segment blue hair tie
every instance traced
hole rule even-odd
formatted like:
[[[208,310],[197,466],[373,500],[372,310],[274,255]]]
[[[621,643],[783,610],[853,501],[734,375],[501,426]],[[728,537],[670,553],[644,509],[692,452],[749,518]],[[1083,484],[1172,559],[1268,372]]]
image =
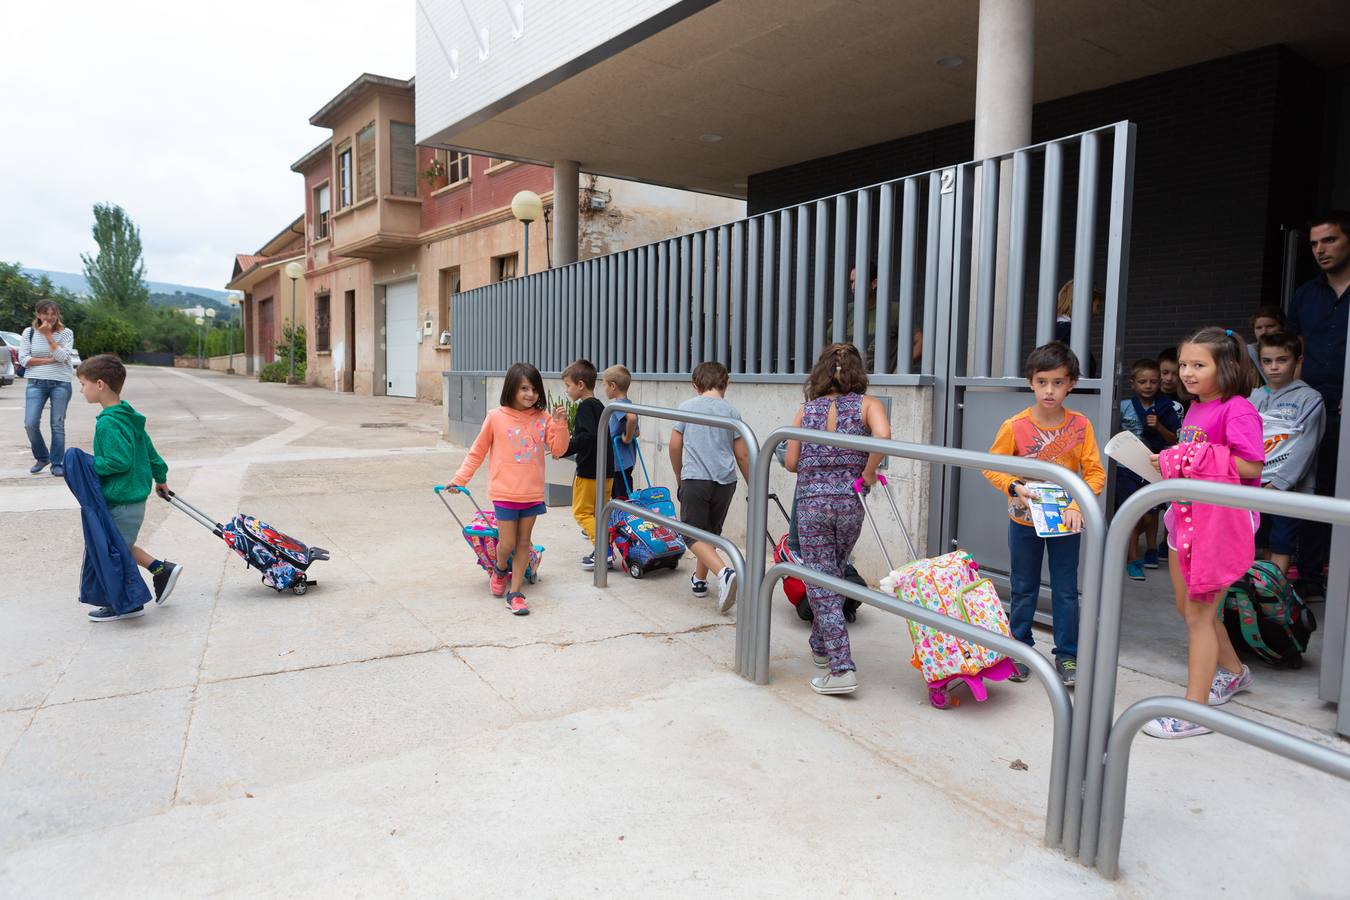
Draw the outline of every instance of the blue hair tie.
[[[1226,329],[1225,330],[1225,335],[1231,337],[1233,334],[1232,330]]]

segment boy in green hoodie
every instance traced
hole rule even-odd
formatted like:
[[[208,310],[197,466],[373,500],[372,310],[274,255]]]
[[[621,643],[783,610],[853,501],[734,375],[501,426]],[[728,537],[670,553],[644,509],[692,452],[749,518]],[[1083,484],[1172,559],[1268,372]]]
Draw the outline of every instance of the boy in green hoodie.
[[[104,410],[97,416],[93,444],[94,468],[100,478],[102,492],[111,518],[139,566],[148,570],[152,576],[156,605],[162,604],[168,599],[183,568],[176,563],[156,559],[135,544],[143,522],[152,479],[157,493],[166,499],[171,493],[166,482],[168,469],[145,430],[146,419],[119,397],[128,374],[122,362],[112,354],[99,354],[83,362],[76,371],[82,395],[87,402],[100,404]],[[87,613],[92,621],[105,621],[143,616],[145,608],[139,607],[119,615],[108,606]]]

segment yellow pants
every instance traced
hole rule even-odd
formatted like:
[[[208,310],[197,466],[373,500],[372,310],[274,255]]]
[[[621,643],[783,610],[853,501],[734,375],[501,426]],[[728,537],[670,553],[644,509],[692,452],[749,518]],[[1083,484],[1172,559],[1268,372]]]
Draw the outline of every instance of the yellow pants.
[[[593,543],[595,538],[596,520],[595,500],[596,496],[596,480],[578,476],[574,478],[573,488],[572,507],[574,518],[584,531],[589,541]],[[606,502],[610,499],[612,488],[612,481],[607,478],[605,490]]]

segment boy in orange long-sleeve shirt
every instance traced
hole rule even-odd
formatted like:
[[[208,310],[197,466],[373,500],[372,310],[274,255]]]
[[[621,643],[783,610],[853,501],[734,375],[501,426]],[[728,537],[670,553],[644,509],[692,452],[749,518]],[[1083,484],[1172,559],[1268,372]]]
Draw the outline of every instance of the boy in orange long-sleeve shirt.
[[[1048,550],[1051,582],[1055,666],[1063,683],[1070,688],[1075,684],[1079,610],[1078,567],[1082,521],[1080,509],[1072,503],[1062,517],[1074,533],[1050,538],[1040,537],[1033,526],[1027,504],[1031,497],[1024,481],[1005,473],[985,470],[985,477],[1009,498],[1009,533],[1011,600],[1010,625],[1014,638],[1033,646],[1032,625],[1038,599],[1043,557]],[[1026,374],[1036,399],[1035,405],[1003,422],[989,452],[1034,458],[1064,466],[1080,475],[1094,492],[1100,494],[1106,482],[1091,422],[1086,416],[1063,407],[1064,400],[1076,384],[1081,370],[1075,354],[1063,343],[1053,342],[1034,349],[1027,359]],[[1031,672],[1027,666],[1017,661],[1013,681],[1026,681]]]

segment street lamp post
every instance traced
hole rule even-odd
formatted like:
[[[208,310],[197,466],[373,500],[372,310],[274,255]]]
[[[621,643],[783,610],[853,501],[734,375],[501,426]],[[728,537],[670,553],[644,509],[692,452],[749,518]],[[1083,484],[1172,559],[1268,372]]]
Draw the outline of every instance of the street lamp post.
[[[290,369],[287,381],[287,385],[293,385],[297,383],[295,371],[296,367],[295,357],[296,353],[296,333],[297,329],[296,308],[296,280],[304,275],[304,266],[297,261],[291,261],[285,268],[285,275],[291,279],[292,287],[291,332],[289,359]]]
[[[204,316],[197,316],[194,321],[198,327],[198,351],[197,360],[199,369],[204,368],[204,348],[203,344],[204,340],[204,327],[205,320]]]
[[[239,307],[239,298],[231,293],[228,297],[228,301],[231,307],[231,315],[227,323],[228,328],[227,337],[229,345],[229,364],[226,373],[231,375],[236,374],[233,362],[234,351],[233,350],[233,328],[236,311]]]
[[[522,190],[513,197],[511,205],[511,210],[514,217],[524,225],[524,246],[522,275],[528,274],[529,232],[529,227],[532,222],[538,220],[543,214],[542,201],[534,191]]]

